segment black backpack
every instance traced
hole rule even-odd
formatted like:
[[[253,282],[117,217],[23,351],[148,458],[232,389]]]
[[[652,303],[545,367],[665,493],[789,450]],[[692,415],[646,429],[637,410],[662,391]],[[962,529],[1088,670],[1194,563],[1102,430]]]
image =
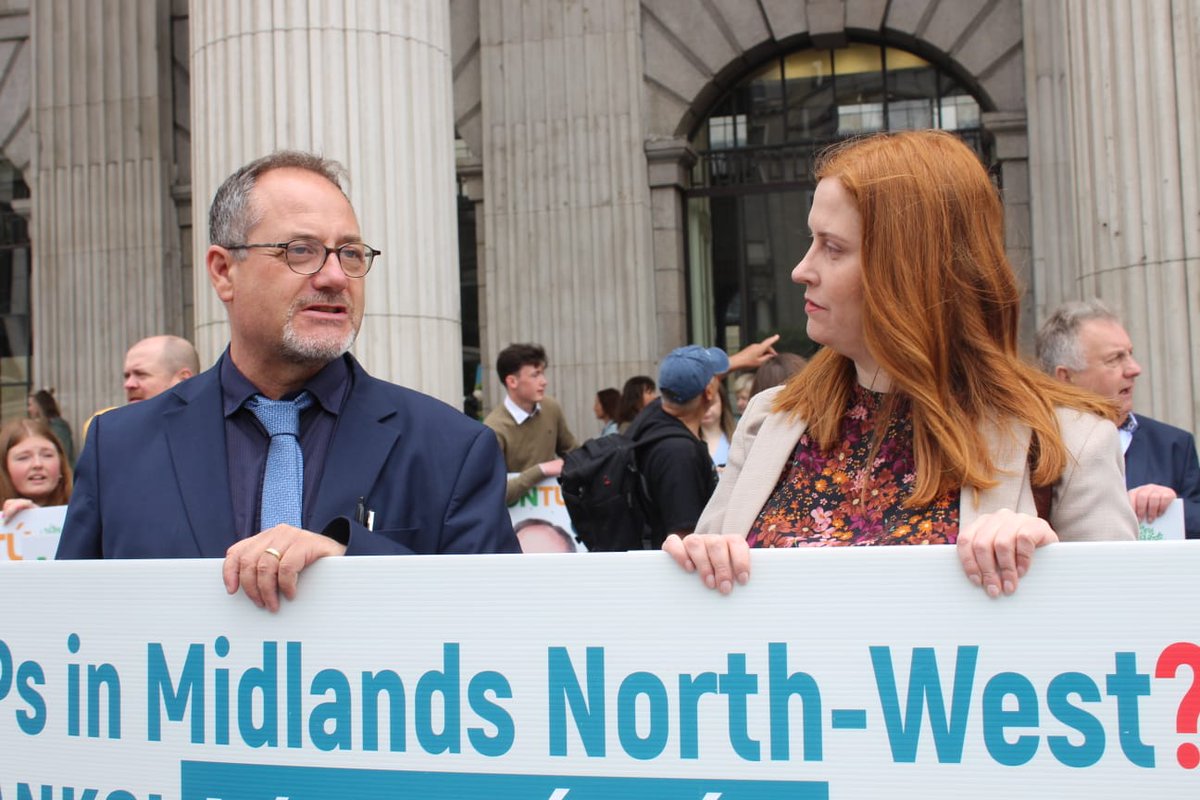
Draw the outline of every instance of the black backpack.
[[[566,454],[559,480],[564,500],[576,534],[589,550],[595,552],[637,550],[643,547],[642,540],[647,518],[646,505],[649,501],[644,477],[637,464],[637,451],[664,439],[675,437],[694,439],[690,432],[667,430],[637,441],[624,434],[616,434],[590,439],[580,447]]]

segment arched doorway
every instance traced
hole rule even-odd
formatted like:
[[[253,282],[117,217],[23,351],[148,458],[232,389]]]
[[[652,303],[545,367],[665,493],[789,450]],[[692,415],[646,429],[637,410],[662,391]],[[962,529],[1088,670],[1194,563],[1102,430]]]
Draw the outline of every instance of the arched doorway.
[[[790,272],[811,243],[806,222],[815,183],[811,179],[813,157],[829,144],[848,137],[885,130],[940,128],[957,132],[988,162],[992,163],[989,142],[981,127],[981,112],[988,110],[986,99],[976,96],[947,70],[905,50],[881,44],[860,42],[838,49],[804,49],[778,56],[759,66],[717,102],[689,140],[698,155],[687,192],[689,303],[692,341],[711,341],[731,351],[776,331],[783,336],[777,348],[808,355],[817,348],[806,336],[802,292],[790,282]]]

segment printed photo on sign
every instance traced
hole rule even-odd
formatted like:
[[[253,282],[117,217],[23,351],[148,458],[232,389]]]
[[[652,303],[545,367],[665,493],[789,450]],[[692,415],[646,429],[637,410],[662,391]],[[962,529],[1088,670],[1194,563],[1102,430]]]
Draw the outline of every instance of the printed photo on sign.
[[[516,530],[524,552],[565,552],[564,548],[557,546],[556,537],[565,544],[569,541],[577,552],[586,552],[587,548],[577,540],[557,478],[546,478],[508,507],[511,521]],[[527,526],[535,524],[529,520],[545,523],[551,528],[543,528],[523,534]],[[513,473],[508,475],[509,480],[518,474]]]

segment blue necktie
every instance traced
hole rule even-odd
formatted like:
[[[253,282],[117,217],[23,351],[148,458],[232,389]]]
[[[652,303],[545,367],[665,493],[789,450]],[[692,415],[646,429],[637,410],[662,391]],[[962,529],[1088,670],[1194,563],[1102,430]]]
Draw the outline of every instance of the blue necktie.
[[[284,400],[274,401],[257,394],[246,402],[246,406],[261,422],[271,437],[262,485],[259,530],[265,530],[281,523],[301,527],[303,495],[303,457],[298,438],[300,413],[314,402],[307,390],[291,401]]]

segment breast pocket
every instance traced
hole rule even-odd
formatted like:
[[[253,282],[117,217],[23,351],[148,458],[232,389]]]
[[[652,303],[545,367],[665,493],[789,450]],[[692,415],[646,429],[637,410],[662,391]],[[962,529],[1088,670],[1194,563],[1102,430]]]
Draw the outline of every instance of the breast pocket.
[[[414,552],[421,552],[415,547],[419,534],[419,529],[415,528],[392,528],[390,529],[378,529],[372,532],[372,535],[385,537],[399,544],[414,550]]]

